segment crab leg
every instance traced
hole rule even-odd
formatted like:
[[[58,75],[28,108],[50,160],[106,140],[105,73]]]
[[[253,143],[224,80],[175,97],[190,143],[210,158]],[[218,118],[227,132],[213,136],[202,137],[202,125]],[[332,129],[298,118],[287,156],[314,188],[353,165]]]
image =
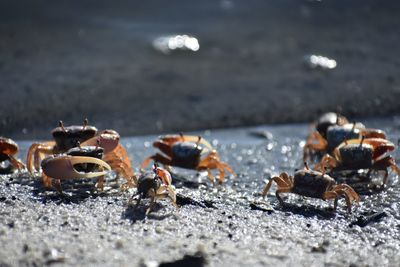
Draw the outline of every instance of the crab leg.
[[[290,184],[281,177],[283,174],[282,172],[281,176],[275,176],[270,179],[268,183],[265,187],[262,193],[262,196],[265,197],[269,190],[272,185],[272,182],[275,182],[278,186],[279,189],[282,188],[290,187]]]
[[[9,155],[9,157],[8,155],[9,160],[13,166],[19,170],[24,169],[25,169],[25,165],[20,161],[14,157]]]
[[[141,169],[143,169],[149,164],[151,160],[155,160],[153,161],[166,165],[171,165],[171,160],[162,155],[158,153],[156,153],[156,154],[145,159],[140,166]]]

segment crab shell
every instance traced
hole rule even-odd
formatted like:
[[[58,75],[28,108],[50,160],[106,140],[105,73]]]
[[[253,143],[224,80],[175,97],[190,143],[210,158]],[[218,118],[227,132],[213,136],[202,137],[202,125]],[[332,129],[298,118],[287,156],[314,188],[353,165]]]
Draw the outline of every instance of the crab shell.
[[[292,192],[301,195],[309,197],[318,198],[322,198],[325,192],[331,190],[332,186],[336,184],[335,180],[327,174],[322,174],[321,172],[310,170],[300,170],[295,173],[293,179],[293,187]]]
[[[176,166],[181,167],[192,169],[194,169],[199,165],[203,148],[200,146],[194,143],[190,142],[178,142],[180,143],[175,143],[172,147],[173,160]]]
[[[342,125],[335,125],[328,127],[327,132],[328,151],[332,151],[345,140],[348,139],[358,139],[360,136],[360,129],[364,129],[365,127],[361,124],[346,124]]]
[[[359,139],[354,139],[344,142],[337,147],[334,152],[336,158],[340,161],[342,166],[347,168],[356,169],[362,169],[371,167],[374,161],[382,157],[386,153],[394,150],[395,148],[394,144],[389,141],[385,139],[379,138],[370,138],[362,141]]]
[[[93,157],[81,156],[73,156],[62,154],[60,155],[46,157],[41,163],[41,166],[44,173],[48,176],[53,178],[62,179],[88,178],[92,178],[101,176],[106,174],[108,171],[86,172],[79,172],[74,166],[80,166],[80,164],[95,164],[109,171],[111,170],[110,166],[105,162],[99,159]]]
[[[161,185],[161,183],[162,181],[156,177],[156,175],[153,171],[149,171],[144,173],[138,178],[137,183],[137,192],[144,195],[146,197],[148,197],[148,195],[147,195],[150,189],[154,189],[155,192]]]
[[[206,139],[202,138],[199,141],[199,136],[185,135],[180,135],[173,134],[169,135],[166,135],[158,137],[159,141],[163,141],[169,143],[185,142],[202,144],[203,146],[209,150],[211,150],[213,149],[211,145]]]
[[[52,135],[55,141],[57,146],[60,151],[66,151],[71,148],[76,147],[78,142],[81,143],[95,136],[97,132],[97,128],[93,126],[85,125],[78,126],[74,126],[62,127],[57,127],[52,130]]]
[[[342,125],[348,123],[347,119],[345,117],[341,116],[336,113],[332,112],[329,112],[324,114],[317,120],[315,128],[320,133],[323,138],[326,138],[327,129],[331,126],[338,125]]]

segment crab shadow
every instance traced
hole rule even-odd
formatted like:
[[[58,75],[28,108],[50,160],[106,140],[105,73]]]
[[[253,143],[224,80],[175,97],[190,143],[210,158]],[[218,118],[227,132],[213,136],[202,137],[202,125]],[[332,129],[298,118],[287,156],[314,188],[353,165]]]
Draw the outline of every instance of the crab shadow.
[[[184,176],[182,175],[177,174],[173,172],[170,172],[172,177],[172,183],[176,188],[180,188],[184,187],[192,189],[197,189],[201,186],[207,186],[207,184],[203,182],[201,182],[190,180]]]
[[[332,219],[336,217],[336,212],[332,209],[334,208],[329,208],[323,209],[312,206],[304,205],[298,205],[290,203],[285,202],[283,205],[279,204],[274,209],[279,211],[292,213],[293,214],[300,215],[307,218],[314,217],[316,217],[320,219],[328,220]]]
[[[44,187],[42,182],[40,178],[23,177],[21,178],[15,179],[11,182],[31,187],[32,196],[38,201],[44,204],[51,202],[58,204],[78,204],[88,199],[89,198],[93,198],[111,196],[116,194],[120,191],[112,187],[110,190],[99,192],[95,186],[95,182],[91,181],[76,180],[72,181],[63,181],[62,185],[63,193],[61,194],[52,188],[48,188]]]
[[[136,203],[129,203],[128,202],[127,207],[123,213],[122,212],[121,218],[127,220],[131,221],[132,225],[138,221],[144,221],[147,219],[160,220],[160,221],[170,217],[173,216],[173,212],[169,213],[161,214],[158,213],[166,208],[164,205],[163,205],[157,202],[155,202],[150,213],[146,214],[148,207],[148,203],[143,203],[146,201],[144,201],[136,207]]]

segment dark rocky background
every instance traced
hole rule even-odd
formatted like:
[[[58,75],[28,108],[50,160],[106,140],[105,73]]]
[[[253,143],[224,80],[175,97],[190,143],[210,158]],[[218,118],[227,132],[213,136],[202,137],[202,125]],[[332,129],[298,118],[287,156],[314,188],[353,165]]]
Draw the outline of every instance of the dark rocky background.
[[[353,117],[388,116],[399,114],[400,80],[399,76],[400,52],[397,48],[400,38],[399,1],[228,1],[103,1],[54,1],[43,0],[39,1],[0,1],[0,134],[21,139],[48,138],[49,132],[61,118],[68,124],[78,124],[86,117],[99,128],[114,128],[123,135],[130,135],[274,123],[310,121],[323,111],[341,109],[344,114]],[[159,35],[185,33],[195,35],[200,40],[200,50],[196,53],[176,53],[164,55],[154,50],[150,44]],[[328,71],[308,69],[304,63],[304,55],[320,54],[337,60],[338,68]]]

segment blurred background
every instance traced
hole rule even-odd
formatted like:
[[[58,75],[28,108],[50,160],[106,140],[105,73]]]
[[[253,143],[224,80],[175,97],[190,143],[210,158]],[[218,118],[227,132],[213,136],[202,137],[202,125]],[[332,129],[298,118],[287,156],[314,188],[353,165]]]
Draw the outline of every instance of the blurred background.
[[[274,123],[309,122],[325,111],[341,110],[344,115],[352,117],[391,116],[400,114],[400,48],[400,5],[399,1],[348,0],[296,1],[237,0],[127,1],[87,0],[73,1],[27,0],[15,1],[1,0],[0,8],[0,134],[7,137],[29,139],[50,137],[50,131],[62,119],[66,125],[79,124],[86,118],[99,129],[112,128],[124,135],[171,132]],[[195,38],[200,46],[196,50],[172,49],[169,37],[177,34],[186,34]]]

